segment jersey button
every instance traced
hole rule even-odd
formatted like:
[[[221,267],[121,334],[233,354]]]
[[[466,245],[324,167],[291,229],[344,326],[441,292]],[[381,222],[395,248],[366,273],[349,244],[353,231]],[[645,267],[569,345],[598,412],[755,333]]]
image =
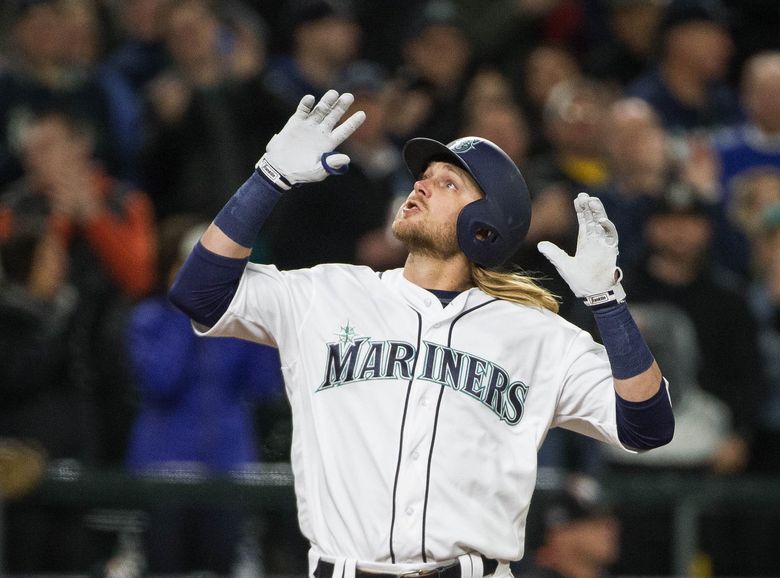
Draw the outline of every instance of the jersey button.
[[[412,507],[407,507],[405,511],[406,514],[410,516],[412,515],[414,511]]]
[[[413,460],[417,460],[419,457],[419,452],[416,450],[412,452],[411,456]]]
[[[422,397],[420,401],[420,405],[424,407],[427,407],[428,403],[427,402],[427,398]]]
[[[429,308],[432,302],[430,298],[427,298],[424,301],[424,305]]]

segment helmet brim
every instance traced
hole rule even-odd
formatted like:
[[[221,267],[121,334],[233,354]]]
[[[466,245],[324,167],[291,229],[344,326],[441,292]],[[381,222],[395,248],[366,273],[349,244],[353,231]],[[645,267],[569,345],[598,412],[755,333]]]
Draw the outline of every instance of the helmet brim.
[[[450,149],[444,144],[433,139],[419,137],[407,141],[403,148],[403,157],[407,167],[413,179],[418,180],[431,162],[436,161],[448,162],[465,170],[476,182],[476,177],[466,162],[456,153]]]

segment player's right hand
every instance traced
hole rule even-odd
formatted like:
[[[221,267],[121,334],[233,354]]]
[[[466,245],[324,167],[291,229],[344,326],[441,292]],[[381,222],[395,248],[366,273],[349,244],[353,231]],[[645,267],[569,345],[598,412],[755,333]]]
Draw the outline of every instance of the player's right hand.
[[[331,174],[341,174],[346,172],[350,159],[346,154],[332,152],[355,131],[365,121],[365,113],[361,111],[356,112],[340,125],[336,126],[345,112],[354,101],[353,95],[349,93],[340,94],[334,90],[329,90],[315,106],[315,97],[308,95],[302,98],[296,111],[279,133],[275,134],[266,147],[266,152],[256,165],[257,169],[282,189],[290,189],[293,185],[321,181]]]

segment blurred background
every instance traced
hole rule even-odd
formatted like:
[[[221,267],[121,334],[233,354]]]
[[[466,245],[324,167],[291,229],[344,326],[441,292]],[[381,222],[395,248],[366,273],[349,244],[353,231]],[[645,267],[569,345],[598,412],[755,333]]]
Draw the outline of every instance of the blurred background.
[[[671,445],[643,456],[627,455],[558,429],[550,432],[539,454],[540,475],[529,519],[527,557],[515,566],[516,576],[780,576],[780,4],[775,0],[353,0],[2,0],[0,15],[0,576],[304,576],[307,546],[298,531],[289,463],[290,419],[276,350],[236,341],[195,339],[187,319],[166,300],[167,287],[202,230],[243,181],[304,94],[320,96],[329,88],[353,92],[368,120],[343,147],[353,160],[348,174],[284,194],[253,247],[252,260],[289,269],[336,261],[387,269],[403,265],[405,254],[388,233],[388,216],[413,185],[399,155],[406,138],[424,136],[446,141],[477,134],[498,143],[522,168],[533,198],[532,231],[511,264],[538,275],[563,301],[561,315],[599,338],[590,316],[534,246],[545,238],[573,253],[577,230],[570,201],[582,190],[601,198],[621,237],[621,265],[632,311],[671,383],[678,430]]]

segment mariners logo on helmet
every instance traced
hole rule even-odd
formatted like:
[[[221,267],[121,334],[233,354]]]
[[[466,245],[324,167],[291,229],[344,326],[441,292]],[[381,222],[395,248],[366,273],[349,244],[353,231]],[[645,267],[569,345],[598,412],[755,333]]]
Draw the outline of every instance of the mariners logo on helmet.
[[[452,142],[448,147],[453,151],[457,153],[464,153],[475,148],[476,144],[479,142],[478,139],[467,137],[466,138],[462,138]]]
[[[484,193],[484,197],[465,206],[459,214],[457,224],[457,237],[460,248],[471,261],[488,268],[498,267],[518,250],[527,233],[531,217],[530,196],[525,182],[516,164],[496,145],[489,140],[478,137],[464,137],[446,145],[433,139],[415,138],[407,142],[403,151],[404,159],[413,178],[418,178],[431,161],[445,161],[461,167],[471,175]]]

